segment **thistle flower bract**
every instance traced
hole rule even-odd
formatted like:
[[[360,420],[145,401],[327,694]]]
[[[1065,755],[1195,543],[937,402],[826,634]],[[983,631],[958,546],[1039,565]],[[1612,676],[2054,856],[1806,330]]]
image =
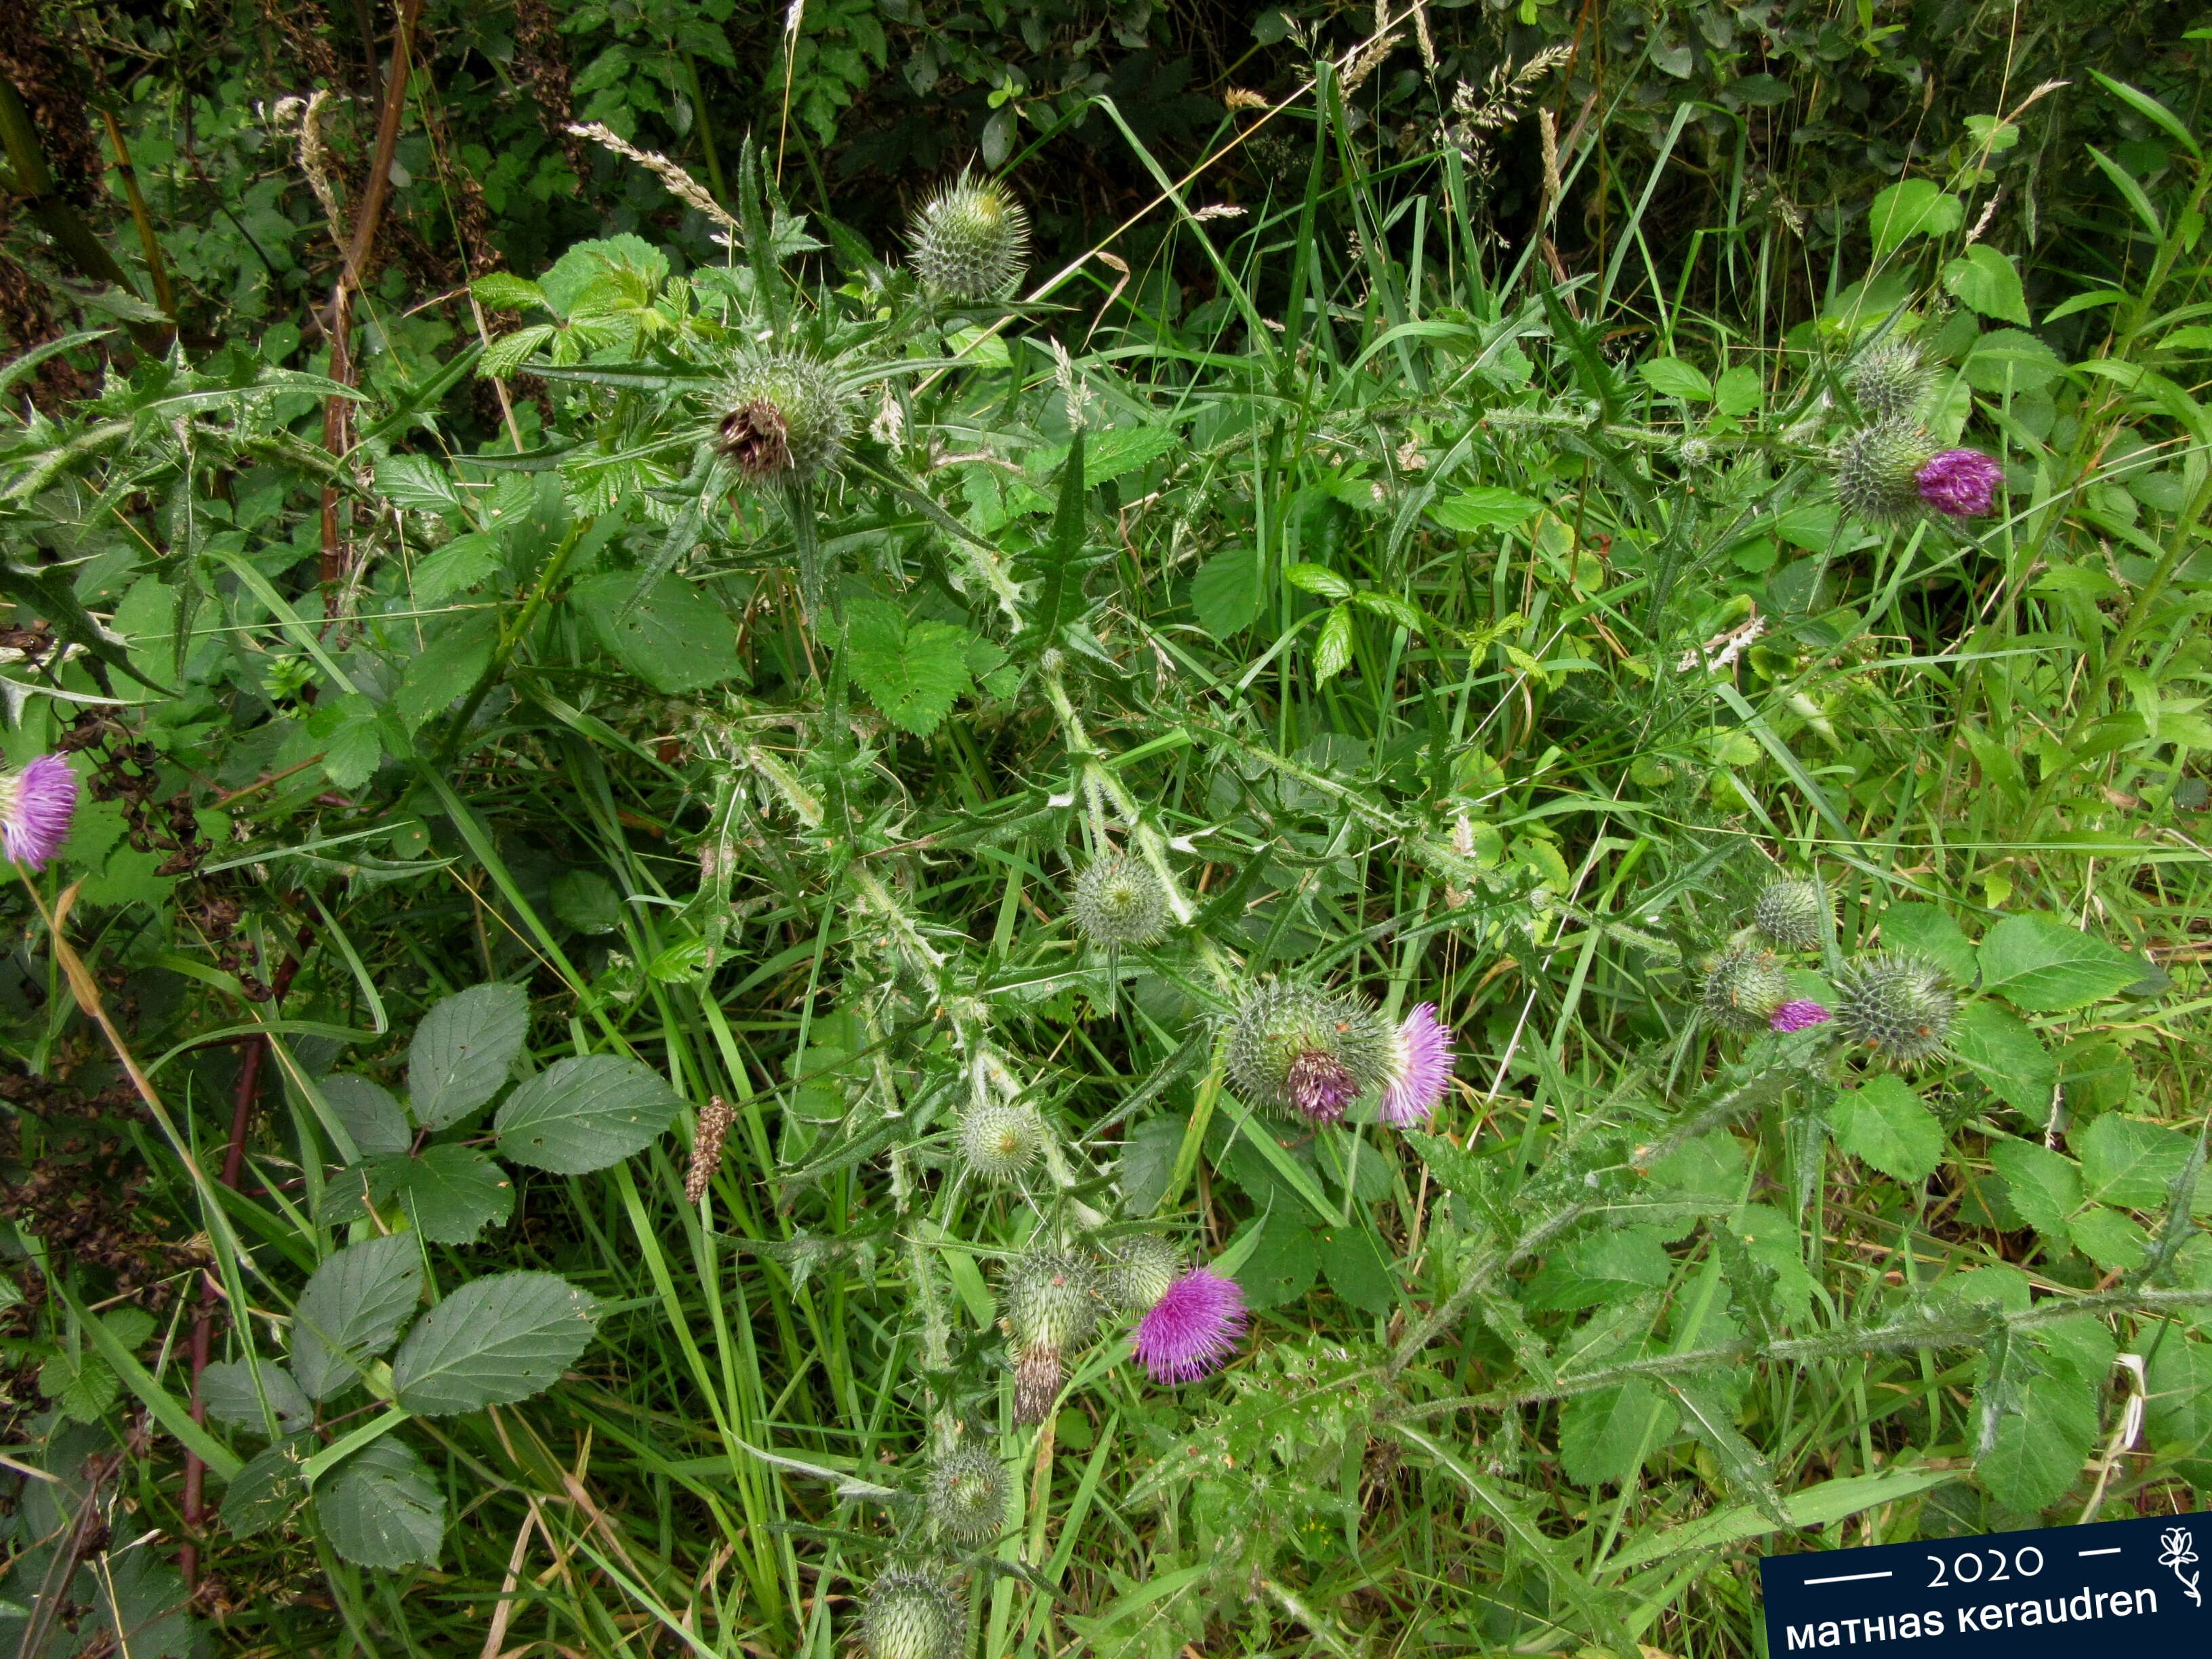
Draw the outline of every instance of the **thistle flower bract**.
[[[1182,1252],[1167,1240],[1149,1235],[1137,1235],[1113,1240],[1106,1248],[1106,1260],[1101,1287],[1108,1304],[1124,1314],[1143,1314],[1152,1308],[1164,1296],[1183,1267]]]
[[[1879,422],[1916,415],[1927,395],[1932,379],[1917,345],[1907,340],[1888,339],[1869,349],[1853,363],[1847,374],[1846,383],[1861,411],[1869,419]]]
[[[1786,997],[1789,979],[1772,951],[1762,949],[1735,948],[1720,953],[1709,963],[1701,989],[1701,1006],[1707,1019],[1724,1029],[1746,1033],[1765,1030],[1771,1015]]]
[[[2002,483],[2002,470],[1993,458],[1972,449],[1948,449],[1934,454],[1916,472],[1916,485],[1921,500],[1948,517],[1966,518],[1985,515],[1990,512],[1996,487]]]
[[[955,1659],[961,1649],[966,1622],[966,1601],[957,1589],[924,1573],[893,1570],[878,1579],[869,1590],[861,1621],[861,1641],[869,1659]]]
[[[1133,1341],[1133,1353],[1158,1383],[1192,1382],[1216,1370],[1233,1354],[1247,1323],[1243,1292],[1235,1280],[1200,1267],[1177,1279],[1139,1322]]]
[[[1042,1154],[1049,1132],[1034,1105],[994,1102],[972,1107],[962,1118],[958,1132],[959,1152],[965,1168],[981,1178],[994,1182],[1012,1182],[1034,1164]]]
[[[1844,964],[1835,979],[1838,999],[1833,1017],[1844,1040],[1875,1060],[1902,1067],[1915,1067],[1942,1054],[1957,1010],[1957,1000],[1942,969],[1930,959],[1906,951],[1884,951],[1875,956]]]
[[[1777,945],[1796,950],[1812,950],[1820,945],[1824,934],[1824,919],[1831,911],[1827,890],[1819,881],[1786,877],[1772,882],[1761,891],[1753,906],[1753,926],[1769,940]]]
[[[1839,442],[1833,453],[1834,484],[1838,502],[1850,513],[1872,525],[1890,526],[1920,513],[1923,501],[1917,477],[1933,453],[1933,444],[1926,432],[1907,416],[1877,422],[1852,432]]]
[[[0,775],[0,843],[9,859],[35,872],[42,870],[66,841],[78,797],[78,781],[65,760],[56,755],[40,755],[16,773]]]
[[[1000,183],[964,172],[955,182],[938,191],[916,214],[910,229],[910,264],[929,291],[958,301],[994,301],[1006,298],[1017,287],[1026,263],[1029,227],[1025,210]]]
[[[1023,1425],[1041,1422],[1048,1413],[1065,1377],[1065,1352],[1085,1341],[1095,1328],[1101,1304],[1100,1285],[1095,1271],[1077,1255],[1055,1250],[1031,1250],[1015,1261],[1008,1274],[1006,1301],[1006,1323],[1012,1342],[1016,1380],[1015,1419]]]
[[[1378,1116],[1380,1122],[1400,1127],[1426,1122],[1447,1088],[1455,1058],[1451,1030],[1438,1021],[1435,1005],[1424,1003],[1414,1009],[1400,1025],[1394,1037],[1395,1049]]]
[[[1774,1012],[1769,1020],[1770,1029],[1778,1033],[1789,1034],[1797,1032],[1828,1022],[1831,1018],[1830,1010],[1817,1001],[1807,999],[1784,1001]]]
[[[1068,911],[1085,938],[1108,945],[1139,945],[1153,942],[1165,932],[1169,915],[1166,895],[1156,874],[1139,860],[1116,852],[1097,858],[1078,877],[1070,893]]]
[[[961,1541],[975,1542],[995,1538],[1005,1528],[1009,1486],[1005,1468],[997,1455],[985,1446],[968,1446],[948,1451],[938,1458],[930,1470],[926,1493],[927,1512],[941,1532]]]
[[[1330,994],[1300,986],[1271,982],[1253,993],[1232,1018],[1227,1054],[1228,1070],[1240,1096],[1249,1102],[1297,1115],[1312,1123],[1334,1123],[1356,1097],[1389,1078],[1397,1039],[1389,1025],[1364,999],[1352,994]]]
[[[801,484],[836,467],[842,458],[856,417],[857,403],[831,365],[803,351],[762,349],[744,352],[736,360],[720,392],[720,449],[747,483],[757,486]]]

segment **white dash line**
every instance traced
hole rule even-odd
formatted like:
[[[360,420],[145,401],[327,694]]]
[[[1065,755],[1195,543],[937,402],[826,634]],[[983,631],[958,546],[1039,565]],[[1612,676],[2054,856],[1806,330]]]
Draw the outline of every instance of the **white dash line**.
[[[2077,1558],[2098,1557],[2118,1554],[2122,1553],[2122,1549],[2118,1547],[2106,1548],[2077,1551]]]
[[[1891,1571],[1810,1578],[1802,1581],[1805,1587],[1825,1584],[1843,1583],[1887,1578],[1894,1576]]]

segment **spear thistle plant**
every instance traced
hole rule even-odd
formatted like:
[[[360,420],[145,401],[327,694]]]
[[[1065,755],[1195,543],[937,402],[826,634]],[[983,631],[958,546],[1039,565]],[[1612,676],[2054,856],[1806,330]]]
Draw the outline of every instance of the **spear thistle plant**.
[[[1702,984],[1699,1000],[1707,1020],[1725,1030],[1748,1034],[1765,1029],[1771,1017],[1788,994],[1788,977],[1773,951],[1763,948],[1737,947],[1719,953],[1708,964]]]
[[[41,755],[15,773],[0,775],[0,844],[9,859],[34,872],[40,871],[66,841],[78,799],[78,782],[67,762],[57,755]]]
[[[1079,1256],[1066,1251],[1034,1249],[1013,1261],[1006,1282],[1006,1327],[1015,1375],[1015,1416],[1017,1423],[1040,1423],[1049,1412],[1066,1376],[1065,1354],[1087,1341],[1096,1328],[1102,1305],[1102,1288],[1097,1271]]]
[[[1834,1014],[1838,1033],[1847,1043],[1877,1062],[1910,1070],[1942,1054],[1959,1004],[1943,970],[1928,957],[1904,951],[1890,951],[1845,964],[1835,978],[1838,998]]]
[[[1016,289],[1026,263],[1029,222],[1024,209],[1000,182],[964,173],[930,198],[916,214],[910,232],[912,266],[927,291],[956,301],[981,301],[1003,300]]]
[[[1366,1000],[1354,993],[1325,993],[1296,983],[1268,983],[1249,994],[1229,1023],[1228,1073],[1242,1098],[1316,1125],[1339,1121],[1354,1099],[1389,1079],[1397,1041],[1387,1024]]]

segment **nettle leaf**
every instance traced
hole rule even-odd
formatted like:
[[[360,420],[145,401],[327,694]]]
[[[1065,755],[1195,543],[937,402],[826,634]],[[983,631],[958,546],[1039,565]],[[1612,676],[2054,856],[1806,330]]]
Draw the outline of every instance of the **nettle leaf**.
[[[844,652],[849,671],[878,708],[897,726],[920,737],[934,731],[971,683],[966,654],[970,636],[965,629],[934,621],[908,622],[902,611],[886,600],[871,598],[856,602],[849,609]]]
[[[417,1123],[434,1130],[449,1127],[486,1103],[501,1086],[528,1034],[527,993],[520,985],[489,984],[473,988],[442,1000],[432,1007],[417,1029],[410,1048],[409,1083],[411,1110]]]
[[[1328,612],[1315,648],[1314,659],[1316,683],[1323,684],[1347,667],[1351,662],[1354,643],[1351,610],[1340,605]]]
[[[2143,979],[2148,971],[2142,961],[2106,941],[2043,914],[2008,916],[1991,928],[1981,943],[1978,956],[1984,989],[2003,997],[2015,1006],[2031,1012],[2062,1012],[2077,1008],[2113,994]]]
[[[458,514],[465,508],[465,496],[450,473],[436,462],[416,454],[390,455],[376,462],[374,475],[377,491],[398,507]]]
[[[1924,179],[1911,179],[1889,186],[1876,197],[1869,221],[1876,258],[1884,257],[1912,236],[1941,237],[1958,228],[1964,220],[1964,204],[1958,198]]]
[[[1427,510],[1431,517],[1447,529],[1466,532],[1520,526],[1540,508],[1541,503],[1512,490],[1492,486],[1474,488],[1431,503]]]
[[[414,1564],[434,1565],[438,1560],[445,1515],[444,1497],[420,1456],[388,1434],[355,1452],[319,1483],[314,1494],[314,1515],[327,1539],[341,1556],[357,1565],[389,1571]]]
[[[388,1194],[425,1238],[434,1243],[457,1245],[473,1242],[487,1224],[504,1224],[513,1213],[515,1198],[512,1180],[495,1164],[477,1151],[455,1145],[435,1145],[416,1155],[397,1157],[378,1165],[372,1178],[381,1202]]]
[[[513,1161],[567,1176],[605,1169],[642,1149],[666,1129],[681,1102],[658,1073],[635,1060],[609,1054],[565,1058],[518,1086],[494,1121],[499,1152]]]
[[[489,343],[477,361],[477,372],[479,378],[504,378],[514,374],[544,347],[552,341],[558,331],[555,325],[541,323],[523,326]]]
[[[1650,1380],[1633,1377],[1624,1383],[1570,1399],[1563,1407],[1559,1431],[1560,1465],[1571,1480],[1587,1488],[1624,1481],[1632,1474],[1641,1456],[1666,1443],[1680,1426],[1679,1413],[1671,1398]]]
[[[637,586],[634,576],[623,572],[585,578],[571,590],[570,599],[605,649],[653,690],[670,696],[680,696],[744,678],[737,647],[735,623],[723,606],[695,585],[675,575],[665,575],[648,586],[635,605],[629,604]]]
[[[1529,1282],[1522,1299],[1529,1308],[1570,1311],[1619,1301],[1667,1285],[1674,1266],[1658,1234],[1647,1228],[1631,1228],[1592,1233],[1553,1253]]]
[[[392,1362],[392,1383],[401,1408],[424,1417],[447,1415],[527,1399],[550,1387],[587,1346],[593,1332],[598,1310],[591,1297],[556,1274],[527,1271],[502,1273],[472,1280],[448,1297],[415,1326]]]
[[[1850,1154],[1901,1182],[1917,1182],[1925,1179],[1940,1164],[1946,1141],[1940,1124],[1910,1086],[1893,1076],[1882,1075],[1869,1079],[1859,1087],[1842,1091],[1831,1104],[1827,1116],[1839,1145]]]
[[[522,311],[538,307],[550,307],[547,295],[538,283],[507,271],[495,271],[474,278],[470,285],[471,292],[481,305],[495,310]]]
[[[483,532],[471,532],[456,537],[423,559],[411,572],[410,585],[414,599],[420,606],[434,606],[489,579],[500,570],[501,560],[499,544],[494,537]]]
[[[1261,559],[1255,548],[1233,546],[1215,553],[1200,566],[1191,581],[1189,602],[1199,625],[1217,641],[1224,641],[1249,626],[1258,615],[1261,599]]]
[[[337,1250],[315,1270],[294,1310],[290,1370],[302,1391],[311,1400],[320,1400],[354,1382],[366,1363],[387,1350],[421,1299],[422,1276],[419,1242],[405,1234],[366,1240]]]

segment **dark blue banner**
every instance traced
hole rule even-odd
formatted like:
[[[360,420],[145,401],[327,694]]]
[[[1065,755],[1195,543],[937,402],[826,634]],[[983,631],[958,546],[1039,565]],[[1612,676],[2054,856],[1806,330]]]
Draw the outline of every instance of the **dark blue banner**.
[[[2207,1612],[2203,1572],[2212,1552],[2212,1516],[2196,1514],[1766,1558],[1759,1562],[1771,1657],[1857,1649],[1928,1656],[2002,1652],[2005,1659],[2080,1659],[2094,1644],[2122,1644],[2148,1659],[2212,1655],[2212,1614]]]

